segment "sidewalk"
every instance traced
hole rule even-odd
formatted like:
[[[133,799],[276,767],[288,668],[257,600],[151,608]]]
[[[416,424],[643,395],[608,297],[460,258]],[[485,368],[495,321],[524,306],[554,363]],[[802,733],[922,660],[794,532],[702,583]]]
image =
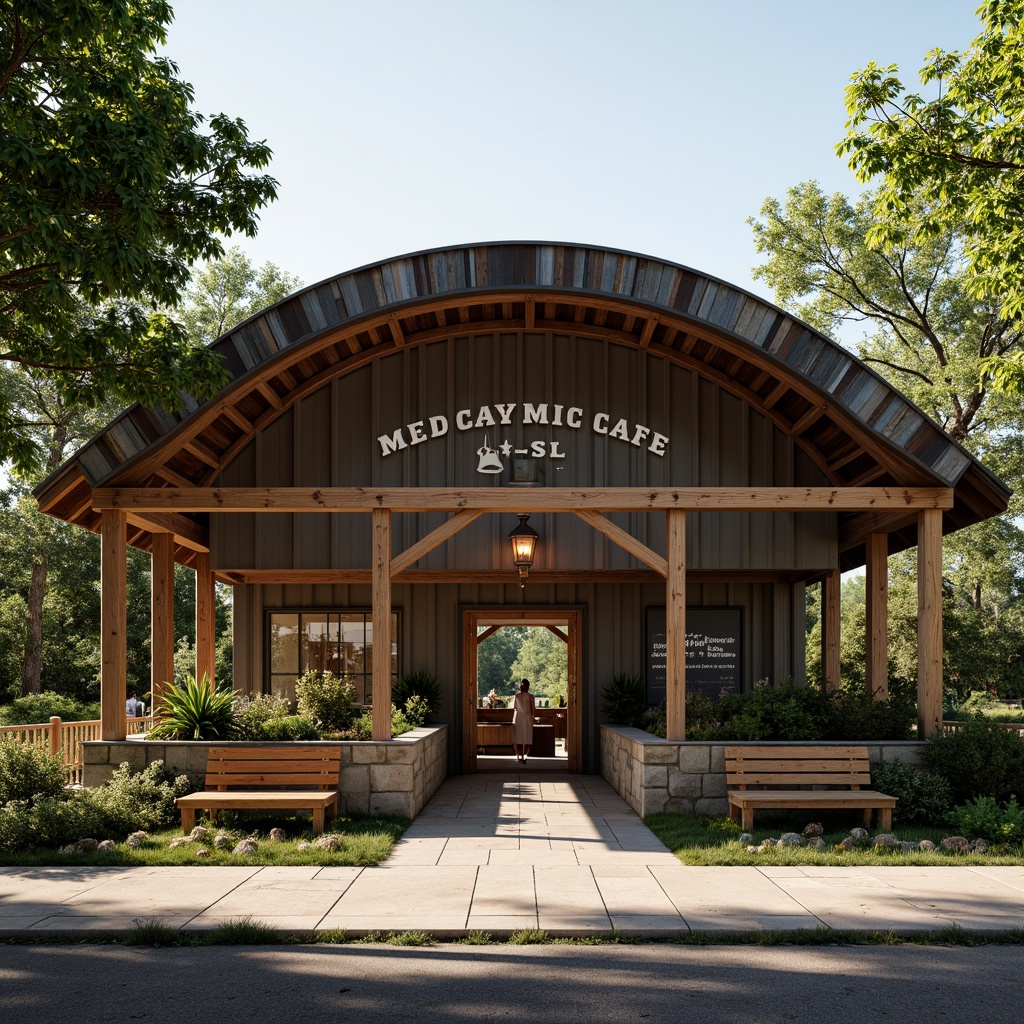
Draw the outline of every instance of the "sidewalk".
[[[373,931],[424,930],[444,939],[479,929],[501,935],[518,929],[538,928],[563,937],[618,931],[647,938],[671,937],[685,931],[734,932],[824,927],[861,930],[934,931],[956,924],[971,930],[1005,930],[1024,926],[1024,867],[688,867],[680,864],[601,777],[513,773],[451,777],[412,825],[386,863],[378,867],[276,867],[0,868],[0,936],[48,933],[90,935],[130,931],[136,920],[154,918],[191,932],[248,916],[291,934],[338,928],[353,937]]]

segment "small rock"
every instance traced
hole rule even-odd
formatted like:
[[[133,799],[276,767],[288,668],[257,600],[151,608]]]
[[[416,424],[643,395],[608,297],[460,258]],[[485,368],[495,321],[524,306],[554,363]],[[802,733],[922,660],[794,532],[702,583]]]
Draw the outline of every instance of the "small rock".
[[[98,843],[97,848],[97,852],[104,853],[108,853],[113,852],[116,848],[116,844],[111,840],[107,839]]]
[[[920,841],[917,845],[917,849],[921,852],[934,852],[936,849],[935,843],[926,839]]]
[[[823,835],[823,826],[819,823],[810,823],[805,826],[803,833],[805,837],[819,837]]]
[[[979,838],[970,843],[970,851],[973,852],[983,854],[988,852],[990,845],[988,841],[982,838]]]
[[[846,837],[837,845],[837,849],[842,849],[848,851],[855,847],[857,839],[851,835]]]
[[[777,843],[782,846],[803,846],[806,842],[803,836],[797,833],[790,832],[782,835]]]
[[[78,841],[76,845],[79,851],[84,852],[91,852],[97,850],[100,844],[98,840],[91,838],[83,838]]]
[[[873,842],[873,847],[891,848],[897,846],[899,842],[898,838],[892,834],[879,834],[874,837]]]
[[[213,840],[214,847],[221,850],[231,849],[233,845],[234,841],[231,836],[224,833],[218,833]]]
[[[298,852],[304,852],[310,849],[312,845],[310,842],[303,840],[298,843],[296,848]]]
[[[73,843],[60,848],[59,852],[63,855],[71,855],[79,852],[77,844]]]
[[[189,835],[193,842],[206,842],[210,834],[210,830],[204,826],[196,825]]]
[[[144,831],[139,830],[131,833],[126,840],[126,844],[129,848],[134,849],[141,848],[148,839],[148,834]]]
[[[772,837],[768,837],[762,841],[761,847],[766,848],[777,846],[779,841]]]
[[[821,836],[812,836],[807,842],[808,849],[823,850],[827,849],[827,845]]]
[[[236,845],[232,851],[233,855],[244,856],[254,856],[258,850],[258,844],[253,838],[247,838],[242,840]]]
[[[968,851],[970,844],[966,838],[961,836],[950,836],[942,839],[940,844],[943,849],[950,850],[959,853]]]
[[[269,840],[276,842],[281,842],[285,840],[286,836],[283,829],[275,827],[270,830],[269,835]]]
[[[169,848],[173,849],[176,848],[187,845],[192,845],[194,841],[190,836],[178,836],[169,842]]]
[[[327,833],[318,837],[313,841],[313,845],[318,848],[330,852],[334,852],[343,848],[344,843],[341,836],[333,833]]]
[[[919,843],[908,841],[899,841],[898,846],[901,852],[916,852],[919,847]]]
[[[742,833],[738,838],[739,843],[750,846],[753,842],[753,835],[749,833]]]
[[[868,830],[858,827],[850,830],[849,836],[856,840],[860,840],[867,839],[869,836]]]
[[[196,857],[201,859],[204,858],[208,858],[211,854],[209,849],[204,846],[200,846],[196,851]]]
[[[747,845],[746,849],[748,853],[753,854],[760,853],[762,848],[759,846],[751,845]]]

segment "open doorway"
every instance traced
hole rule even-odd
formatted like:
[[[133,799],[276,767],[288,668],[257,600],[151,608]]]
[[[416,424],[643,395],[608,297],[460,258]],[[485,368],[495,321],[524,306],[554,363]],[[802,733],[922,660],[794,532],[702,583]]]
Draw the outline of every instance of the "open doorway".
[[[468,610],[464,612],[463,757],[464,771],[519,771],[525,766],[517,762],[513,747],[512,700],[522,678],[529,678],[537,706],[528,769],[538,771],[578,771],[580,762],[579,669],[580,611],[556,609],[503,610]]]

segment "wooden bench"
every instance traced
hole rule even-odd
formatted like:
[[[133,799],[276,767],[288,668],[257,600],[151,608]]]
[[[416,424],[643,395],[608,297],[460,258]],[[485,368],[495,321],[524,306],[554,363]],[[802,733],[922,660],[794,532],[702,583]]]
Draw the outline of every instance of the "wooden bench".
[[[742,814],[742,828],[752,830],[755,809],[833,809],[854,808],[862,811],[864,826],[870,826],[872,810],[878,810],[879,828],[884,832],[890,831],[892,809],[899,799],[872,790],[867,748],[863,746],[748,746],[725,748],[726,772],[730,816],[737,821]],[[794,787],[847,787],[843,789],[809,788],[794,788]],[[769,788],[749,791],[748,786],[764,786]]]
[[[338,804],[341,754],[340,747],[291,744],[285,746],[262,747],[242,745],[209,748],[205,790],[178,798],[175,803],[181,810],[183,832],[190,832],[195,824],[196,810],[207,810],[214,821],[219,809],[282,810],[308,809],[313,812],[313,833],[323,833],[327,811]]]

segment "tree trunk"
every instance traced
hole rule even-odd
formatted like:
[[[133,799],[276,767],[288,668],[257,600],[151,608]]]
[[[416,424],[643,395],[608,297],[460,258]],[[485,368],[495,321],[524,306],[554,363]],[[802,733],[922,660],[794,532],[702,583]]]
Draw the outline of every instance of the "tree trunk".
[[[43,617],[43,606],[46,589],[48,565],[48,549],[45,541],[40,541],[34,554],[27,601],[27,633],[23,665],[21,695],[41,692],[42,621]]]

